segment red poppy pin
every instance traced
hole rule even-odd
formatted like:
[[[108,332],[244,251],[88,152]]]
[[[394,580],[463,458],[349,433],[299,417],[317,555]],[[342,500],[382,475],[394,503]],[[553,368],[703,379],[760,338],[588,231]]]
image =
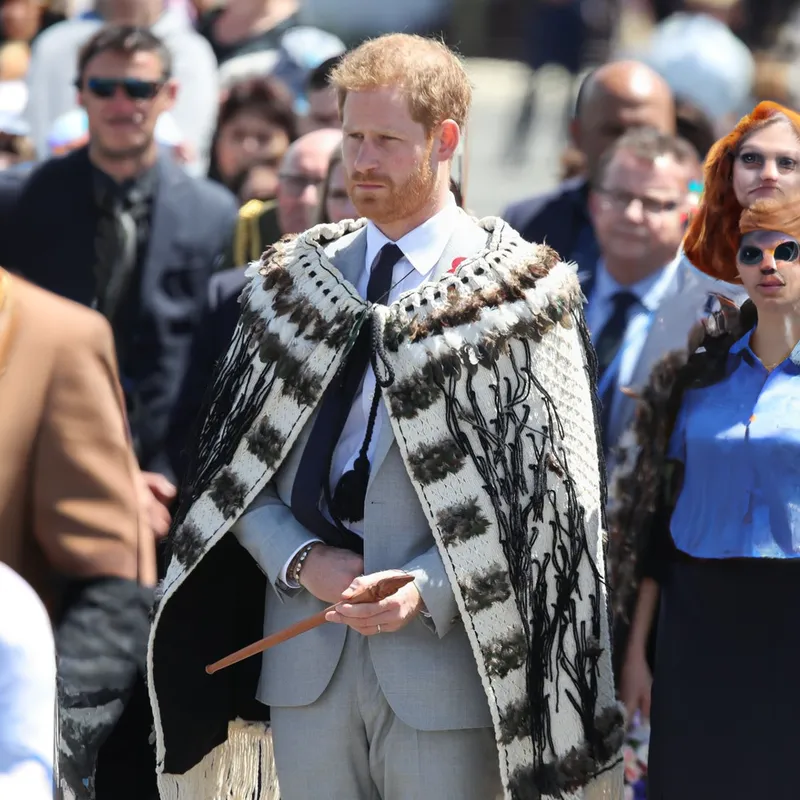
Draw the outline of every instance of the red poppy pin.
[[[451,267],[448,272],[448,274],[454,274],[455,272],[462,262],[466,260],[466,257],[456,257],[452,262]]]

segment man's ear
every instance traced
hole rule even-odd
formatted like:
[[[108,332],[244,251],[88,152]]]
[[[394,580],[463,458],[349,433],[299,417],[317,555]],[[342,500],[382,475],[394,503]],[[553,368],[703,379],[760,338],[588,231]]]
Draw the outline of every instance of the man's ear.
[[[164,97],[167,104],[164,110],[168,110],[172,109],[176,101],[179,88],[179,83],[175,78],[171,78],[165,85],[162,91],[164,92]]]
[[[85,100],[84,91],[81,84],[76,81],[75,85],[76,99],[78,106],[85,109]]]
[[[451,160],[454,158],[461,140],[461,132],[457,123],[451,119],[447,119],[440,124],[438,134],[439,144],[437,152],[438,159],[442,162]]]

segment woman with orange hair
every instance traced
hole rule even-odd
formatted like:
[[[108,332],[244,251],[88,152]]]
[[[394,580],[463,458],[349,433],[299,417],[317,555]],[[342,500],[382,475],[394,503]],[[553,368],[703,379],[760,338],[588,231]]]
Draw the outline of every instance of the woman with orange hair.
[[[731,284],[739,283],[736,265],[736,255],[739,239],[739,223],[742,211],[760,199],[783,198],[800,189],[800,115],[775,103],[763,102],[739,122],[731,133],[717,142],[711,149],[705,164],[704,191],[699,206],[693,215],[684,243],[684,250],[689,261],[706,274]],[[651,632],[658,605],[659,587],[655,581],[645,578],[641,582],[636,611],[627,644],[619,684],[621,697],[631,715],[638,710],[649,717],[651,687],[652,639]]]
[[[609,521],[616,609],[624,608],[639,576],[656,584],[661,597],[652,703],[648,796],[654,800],[749,800],[754,797],[791,798],[799,793],[793,763],[800,740],[800,683],[797,679],[800,644],[796,631],[800,610],[800,417],[800,186],[790,195],[797,178],[800,144],[785,136],[788,118],[776,114],[732,143],[718,142],[707,170],[712,182],[687,239],[687,254],[703,272],[742,285],[749,297],[740,310],[728,305],[694,329],[687,354],[672,353],[657,365],[642,397],[626,463],[615,475],[617,502]],[[644,647],[654,611],[640,591],[627,654]],[[734,201],[750,205],[739,212],[733,229]],[[728,194],[715,182],[728,172]]]
[[[687,233],[683,248],[690,262],[711,276],[729,282],[737,283],[736,254],[739,238],[739,222],[742,211],[760,199],[785,197],[800,188],[800,115],[776,103],[762,102],[747,116],[741,119],[733,131],[713,146],[705,163],[704,174],[704,195]]]

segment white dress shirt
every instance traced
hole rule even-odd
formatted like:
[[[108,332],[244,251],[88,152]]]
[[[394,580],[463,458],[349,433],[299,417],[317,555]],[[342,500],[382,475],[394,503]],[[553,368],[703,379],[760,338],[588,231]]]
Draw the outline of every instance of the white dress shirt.
[[[55,739],[56,667],[54,640],[47,612],[37,594],[20,576],[4,564],[0,564],[0,797],[30,800],[53,800],[53,768]]]
[[[430,278],[455,230],[459,210],[451,194],[445,208],[395,242],[404,255],[394,266],[388,304],[392,303],[404,293],[417,288],[426,280]],[[361,389],[356,396],[333,454],[330,477],[331,487],[335,487],[342,475],[353,467],[362,447],[376,384],[374,372],[370,364],[367,369]],[[355,285],[360,295],[365,298],[371,272],[384,245],[393,243],[369,220],[366,226],[366,253],[364,267]],[[368,451],[368,459],[372,462],[376,443],[384,425],[391,425],[385,405],[380,402]],[[281,576],[283,582],[296,589],[287,579],[286,571],[294,556],[315,538],[297,549],[284,567]],[[363,522],[348,524],[348,528],[358,535],[363,535]]]

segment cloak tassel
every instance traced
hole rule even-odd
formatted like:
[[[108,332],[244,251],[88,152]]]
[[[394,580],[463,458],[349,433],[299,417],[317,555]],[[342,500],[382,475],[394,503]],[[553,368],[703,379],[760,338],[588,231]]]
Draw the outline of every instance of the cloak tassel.
[[[279,790],[275,766],[271,731],[268,726],[258,723],[249,723],[238,720],[230,723],[228,741],[208,753],[200,763],[184,774],[162,774],[158,776],[158,786],[161,800],[279,800]]]

